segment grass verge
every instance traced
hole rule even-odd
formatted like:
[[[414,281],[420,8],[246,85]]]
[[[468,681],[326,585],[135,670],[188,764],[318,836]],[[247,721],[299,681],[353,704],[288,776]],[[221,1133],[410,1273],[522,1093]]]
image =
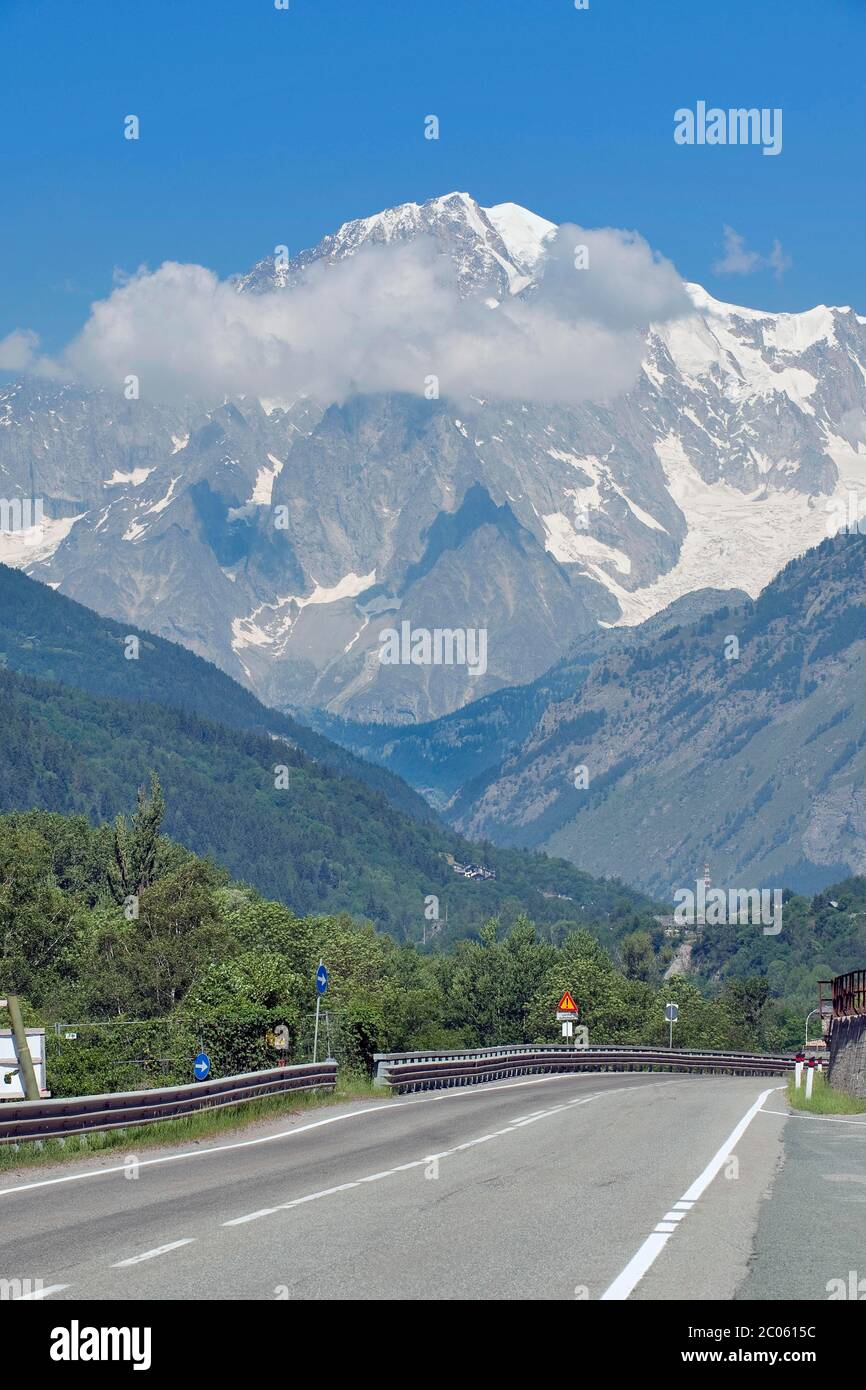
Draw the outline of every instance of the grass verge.
[[[79,1160],[85,1156],[118,1153],[137,1154],[142,1150],[200,1140],[243,1129],[274,1118],[356,1100],[371,1099],[386,1101],[391,1093],[375,1087],[365,1074],[348,1074],[338,1077],[335,1091],[280,1095],[218,1109],[199,1111],[176,1119],[129,1127],[123,1132],[114,1130],[70,1136],[62,1140],[33,1141],[0,1145],[0,1172]]]
[[[799,1090],[795,1089],[794,1078],[789,1078],[787,1089],[787,1098],[790,1105],[795,1109],[817,1114],[855,1114],[866,1113],[866,1099],[849,1095],[830,1086],[824,1073],[815,1073],[812,1097],[807,1101],[805,1095],[805,1075]]]

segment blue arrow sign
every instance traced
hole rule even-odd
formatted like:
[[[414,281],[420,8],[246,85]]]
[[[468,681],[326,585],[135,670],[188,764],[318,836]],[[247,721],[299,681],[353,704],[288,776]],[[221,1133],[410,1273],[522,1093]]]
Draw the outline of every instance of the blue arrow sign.
[[[320,963],[316,976],[316,988],[317,994],[322,995],[326,992],[328,986],[329,978],[328,971],[324,964]]]
[[[205,1053],[201,1052],[196,1057],[194,1061],[194,1075],[197,1080],[205,1080],[209,1074],[211,1066],[210,1058]]]

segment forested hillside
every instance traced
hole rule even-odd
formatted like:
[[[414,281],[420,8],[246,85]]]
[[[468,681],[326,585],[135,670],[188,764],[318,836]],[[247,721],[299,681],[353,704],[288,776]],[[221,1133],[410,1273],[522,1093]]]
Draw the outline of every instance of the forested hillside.
[[[192,713],[153,704],[107,700],[35,678],[0,672],[4,735],[0,749],[0,811],[39,809],[82,814],[94,822],[110,819],[133,803],[137,789],[157,771],[167,795],[166,828],[173,838],[200,855],[212,855],[234,875],[300,913],[349,911],[369,919],[401,939],[418,938],[437,927],[450,938],[470,934],[492,913],[509,925],[526,910],[544,924],[593,922],[600,933],[620,933],[653,907],[650,899],[612,880],[596,880],[564,862],[527,852],[472,845],[453,832],[402,814],[380,793],[272,737],[227,728]],[[497,876],[473,882],[454,873],[448,856],[460,863],[481,863]],[[439,920],[425,916],[426,898],[439,898]]]
[[[664,983],[638,935],[612,955],[585,929],[568,932],[556,945],[525,916],[506,934],[494,920],[484,924],[476,940],[455,942],[448,951],[424,952],[343,914],[299,914],[230,879],[224,868],[191,854],[160,834],[161,791],[156,783],[130,819],[93,828],[84,817],[41,812],[0,816],[0,981],[22,995],[28,1020],[48,1027],[49,1084],[56,1095],[188,1080],[194,1051],[206,1046],[218,1074],[310,1056],[315,967],[322,956],[331,971],[323,1036],[344,1066],[369,1066],[374,1051],[556,1040],[556,1002],[564,988],[573,991],[592,1042],[666,1042],[664,1003],[672,997],[681,1004],[676,1040],[685,1046],[775,1048],[796,1043],[801,1020],[761,994],[762,980],[730,981],[713,1001],[684,979]],[[275,1051],[272,1029],[285,1027],[288,1052]]]
[[[317,761],[383,792],[396,807],[423,820],[434,818],[429,805],[402,780],[385,769],[369,763],[283,713],[266,707],[250,692],[212,664],[179,645],[132,626],[114,622],[10,568],[0,564],[0,667],[45,678],[101,696],[169,705],[232,728],[262,734],[276,734],[294,744]],[[137,649],[128,645],[128,638],[137,637]]]
[[[817,982],[866,965],[866,877],[854,877],[829,887],[811,898],[794,894],[785,895],[781,934],[769,937],[751,926],[733,926],[702,930],[691,954],[691,967],[700,982],[712,990],[725,980],[750,976],[764,976],[770,997],[781,999],[803,1017],[817,1005]]]

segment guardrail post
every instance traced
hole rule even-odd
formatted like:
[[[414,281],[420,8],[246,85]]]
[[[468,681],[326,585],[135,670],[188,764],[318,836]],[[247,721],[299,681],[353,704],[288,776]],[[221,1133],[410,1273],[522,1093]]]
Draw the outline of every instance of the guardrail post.
[[[375,1066],[373,1082],[374,1087],[380,1088],[388,1086],[388,1064],[381,1054],[375,1054],[373,1059]]]

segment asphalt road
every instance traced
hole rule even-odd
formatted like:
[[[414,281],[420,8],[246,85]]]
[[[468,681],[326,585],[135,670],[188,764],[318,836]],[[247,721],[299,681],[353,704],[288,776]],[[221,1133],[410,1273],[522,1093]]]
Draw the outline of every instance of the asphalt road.
[[[866,1115],[829,1117],[793,1114],[785,1127],[783,1161],[773,1186],[771,1199],[761,1206],[749,1276],[736,1295],[746,1300],[774,1300],[786,1296],[799,1300],[858,1301],[866,1300]],[[788,1269],[782,1293],[777,1271],[784,1254],[788,1257]]]
[[[56,1299],[602,1299],[827,1298],[826,1279],[857,1269],[858,1218],[866,1201],[866,1122],[846,1125],[787,1116],[779,1081],[771,1079],[586,1073],[519,1080],[302,1112],[225,1138],[178,1149],[104,1156],[53,1169],[23,1170],[0,1181],[0,1279],[39,1281],[40,1297]],[[836,1203],[832,1271],[814,1258],[827,1244],[826,1203]]]

